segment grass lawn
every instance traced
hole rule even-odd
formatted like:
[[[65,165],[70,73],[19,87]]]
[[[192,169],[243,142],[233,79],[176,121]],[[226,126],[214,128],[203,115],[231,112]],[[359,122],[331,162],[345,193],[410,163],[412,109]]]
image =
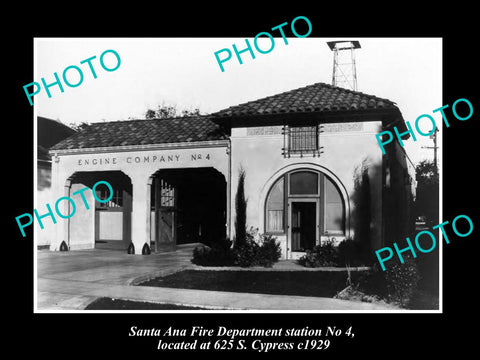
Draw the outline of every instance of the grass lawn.
[[[206,310],[199,307],[195,307],[183,306],[171,304],[159,304],[146,302],[125,300],[119,299],[103,298],[99,298],[87,306],[85,310]]]
[[[333,297],[347,287],[347,271],[251,271],[223,270],[185,270],[164,277],[160,277],[142,283],[137,286],[147,286],[204,290],[268,294],[322,297]],[[373,275],[367,271],[351,271],[352,282],[360,285],[360,293],[356,290],[352,293],[343,291],[340,298],[356,301],[385,301],[387,294],[378,273]],[[162,304],[106,298],[100,298],[87,306],[86,310],[209,310],[204,308],[169,304]],[[407,309],[438,309],[438,296],[433,296],[428,292],[419,290],[413,294]],[[373,298],[370,300],[361,300],[366,297]]]
[[[196,289],[218,291],[270,294],[289,295],[320,297],[332,297],[338,292],[346,287],[347,273],[343,271],[237,271],[222,271],[184,270],[165,277],[161,277],[139,284],[139,286],[152,286],[173,288]],[[358,276],[358,272],[352,272],[352,278],[354,279]]]

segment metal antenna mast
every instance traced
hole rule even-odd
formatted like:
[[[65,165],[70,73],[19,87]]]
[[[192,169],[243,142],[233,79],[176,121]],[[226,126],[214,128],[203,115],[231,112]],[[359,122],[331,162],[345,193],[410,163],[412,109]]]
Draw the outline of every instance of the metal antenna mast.
[[[357,89],[357,80],[355,58],[355,49],[361,48],[359,41],[331,41],[326,43],[334,53],[332,85],[347,88],[356,91]]]

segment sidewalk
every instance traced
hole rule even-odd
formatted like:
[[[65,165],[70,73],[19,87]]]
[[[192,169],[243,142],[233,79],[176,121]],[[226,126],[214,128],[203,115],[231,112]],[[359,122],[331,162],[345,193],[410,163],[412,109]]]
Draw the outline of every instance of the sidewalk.
[[[398,310],[398,308],[369,303],[348,301],[328,298],[240,293],[138,286],[129,285],[145,279],[161,276],[181,270],[196,267],[189,262],[194,244],[181,246],[174,252],[141,256],[135,256],[116,251],[98,250],[63,252],[39,251],[38,256],[37,310],[47,312],[51,310],[82,310],[91,302],[97,298],[104,297],[119,299],[201,307],[214,310],[310,310],[314,311],[325,310],[359,311]],[[293,270],[296,264],[281,261],[276,267],[283,270]]]
[[[52,309],[82,309],[96,298],[101,297],[139,301],[200,307],[215,310],[347,310],[354,311],[393,310],[397,308],[376,305],[371,303],[347,301],[329,298],[322,298],[295,296],[237,293],[216,291],[194,290],[138,286],[114,285],[107,285],[99,283],[44,279],[39,279],[39,288],[43,289],[39,297],[45,299],[46,294],[57,294],[54,298],[58,302]],[[60,288],[62,296],[57,292]]]

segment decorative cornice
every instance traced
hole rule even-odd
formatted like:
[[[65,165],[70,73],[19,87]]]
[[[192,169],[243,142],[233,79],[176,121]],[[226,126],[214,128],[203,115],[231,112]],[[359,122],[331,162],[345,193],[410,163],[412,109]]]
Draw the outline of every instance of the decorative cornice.
[[[177,149],[200,148],[223,147],[230,147],[230,140],[217,140],[194,142],[180,142],[161,144],[128,145],[122,146],[105,147],[87,148],[66,149],[50,150],[48,154],[57,156],[62,155],[91,154],[89,153],[109,153],[126,152],[141,151],[168,150]]]

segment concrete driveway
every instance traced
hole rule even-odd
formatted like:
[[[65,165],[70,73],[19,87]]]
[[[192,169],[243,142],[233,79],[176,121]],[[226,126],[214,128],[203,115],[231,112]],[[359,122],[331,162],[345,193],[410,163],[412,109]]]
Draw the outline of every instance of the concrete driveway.
[[[134,281],[138,282],[159,276],[163,276],[192,266],[190,262],[193,249],[197,244],[180,246],[177,251],[146,256],[130,255],[122,251],[102,250],[97,249],[91,250],[63,252],[39,251],[37,255],[37,310],[67,310],[84,309],[87,305],[98,297],[108,296],[108,289],[115,285],[120,289],[129,285]]]
[[[400,310],[393,307],[370,303],[348,301],[329,298],[238,293],[139,286],[131,286],[135,283],[159,276],[163,276],[181,270],[195,267],[190,261],[193,249],[197,244],[180,245],[177,251],[146,256],[130,255],[120,251],[102,250],[93,250],[62,252],[38,251],[37,256],[37,312],[82,310],[97,298],[102,297],[192,306],[215,310],[253,310],[257,311],[288,310],[306,310],[353,311]],[[278,269],[288,270],[283,263],[279,263]]]

